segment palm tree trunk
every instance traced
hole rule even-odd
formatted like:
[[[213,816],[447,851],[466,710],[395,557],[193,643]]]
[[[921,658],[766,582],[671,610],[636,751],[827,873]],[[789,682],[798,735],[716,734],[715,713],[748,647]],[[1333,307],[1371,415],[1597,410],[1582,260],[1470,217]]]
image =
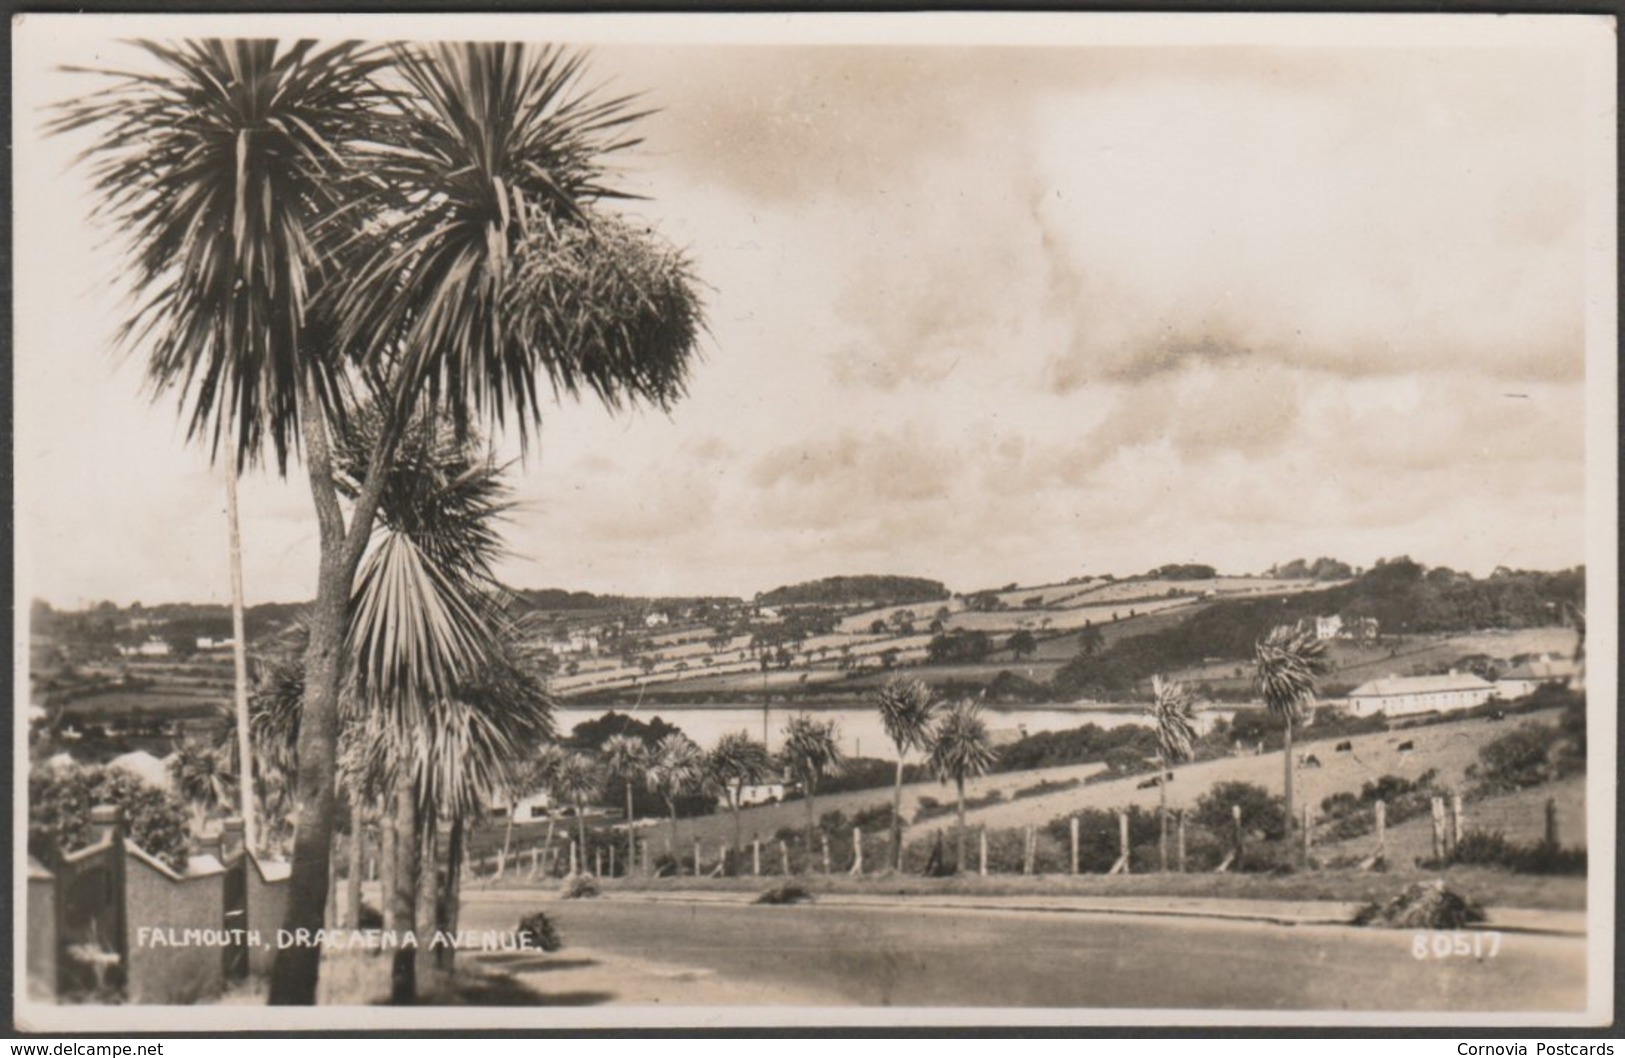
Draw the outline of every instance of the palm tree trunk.
[[[387,469],[394,456],[394,443],[382,443],[374,449],[347,531],[333,474],[333,461],[320,402],[308,377],[301,379],[300,402],[306,466],[318,522],[320,553],[316,598],[309,615],[294,795],[297,820],[283,929],[319,931],[326,903],[336,796],[336,770],[339,727],[338,702],[349,601],[354,578],[371,532]],[[269,996],[271,1005],[315,1005],[321,952],[314,944],[278,948],[272,969]]]
[[[587,851],[587,846],[583,802],[578,798],[576,805],[577,824],[579,839],[579,857],[577,865],[578,870],[584,874]]]
[[[364,859],[363,855],[365,831],[362,809],[359,799],[353,799],[351,807],[351,821],[346,880],[345,923],[350,930],[359,928],[362,874]]]
[[[894,869],[900,872],[902,868],[902,826],[900,814],[904,766],[902,753],[899,749],[895,780],[891,832],[891,858]]]
[[[675,850],[678,842],[678,821],[677,810],[675,799],[671,798],[666,799],[670,814],[670,838],[673,849]]]
[[[1158,758],[1159,767],[1158,776],[1159,798],[1159,872],[1166,872],[1168,855],[1167,765],[1164,754],[1159,751]]]
[[[389,895],[389,927],[401,939],[415,928],[414,917],[418,870],[418,839],[414,793],[411,781],[404,776],[397,780],[395,815],[395,836],[396,864],[393,890]],[[416,963],[411,947],[397,947],[393,955],[390,1003],[398,1005],[412,1005],[416,998]]]
[[[731,791],[730,806],[733,818],[733,846],[736,852],[740,851],[742,847],[742,825],[740,803],[742,792],[738,787]]]
[[[378,813],[379,827],[379,846],[377,855],[379,888],[378,907],[389,926],[397,868],[396,833],[395,819],[387,797],[380,797]]]
[[[250,740],[241,544],[237,495],[238,461],[234,456],[232,469],[228,473],[228,515],[230,546],[234,679],[234,707],[239,765],[239,789],[246,847],[259,852],[257,818],[254,810],[252,757]]]
[[[465,840],[464,820],[460,814],[452,820],[448,841],[446,873],[443,880],[438,907],[437,928],[450,937],[455,937],[459,927],[461,877],[464,860]],[[455,968],[456,947],[449,944],[440,950],[439,967],[448,972]]]
[[[1290,850],[1292,844],[1294,815],[1292,738],[1293,734],[1293,719],[1289,712],[1285,718],[1284,741],[1284,787],[1285,823],[1285,839]]]
[[[557,818],[557,811],[550,803],[548,814],[548,828],[543,847],[547,857],[551,857]],[[532,873],[536,874],[534,861]],[[543,862],[551,862],[545,858]]]
[[[509,803],[503,843],[498,862],[497,878],[504,877],[510,851],[513,830],[514,816],[517,809],[517,803],[511,802]]]
[[[956,778],[958,823],[956,844],[957,848],[955,868],[956,873],[961,872],[967,856],[966,847],[966,817],[964,787],[964,777]]]
[[[628,845],[627,856],[627,875],[631,876],[636,854],[636,836],[633,824],[634,801],[633,796],[632,784],[629,780],[626,784],[626,798],[627,808],[626,812],[627,840]]]
[[[414,921],[417,932],[418,947],[415,952],[415,971],[419,985],[427,979],[437,960],[437,950],[434,946],[438,917],[436,904],[439,893],[438,820],[435,812],[431,810],[420,814],[419,823],[421,829],[418,883],[414,904]]]
[[[813,783],[809,780],[807,784],[805,800],[806,808],[806,819],[805,836],[806,846],[810,853],[812,847],[815,824],[815,801],[813,789]]]

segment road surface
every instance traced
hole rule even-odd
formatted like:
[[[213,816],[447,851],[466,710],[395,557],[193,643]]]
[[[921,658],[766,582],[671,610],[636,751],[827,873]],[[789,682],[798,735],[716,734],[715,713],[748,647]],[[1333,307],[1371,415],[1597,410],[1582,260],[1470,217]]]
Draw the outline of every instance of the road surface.
[[[812,905],[782,906],[644,901],[630,898],[564,901],[539,896],[536,905],[555,917],[566,947],[555,959],[583,950],[669,966],[675,979],[757,984],[781,1003],[805,1002],[908,1006],[1416,1011],[1576,1011],[1584,1008],[1585,942],[1580,938],[1508,933],[1494,958],[1413,956],[1411,931],[1060,912]],[[475,900],[463,906],[462,928],[510,930],[528,906]]]

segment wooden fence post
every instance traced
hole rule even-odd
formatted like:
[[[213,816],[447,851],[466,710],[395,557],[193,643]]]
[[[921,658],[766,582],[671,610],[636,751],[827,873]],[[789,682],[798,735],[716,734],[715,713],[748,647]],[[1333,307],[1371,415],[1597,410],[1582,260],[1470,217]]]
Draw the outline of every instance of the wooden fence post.
[[[1026,829],[1024,845],[1024,874],[1031,875],[1036,872],[1036,827],[1030,823]]]
[[[1548,848],[1555,850],[1559,847],[1559,838],[1558,811],[1555,797],[1548,797],[1545,807],[1545,843]]]
[[[693,847],[694,858],[693,859],[693,873],[696,878],[700,876],[702,867],[702,849],[700,841],[696,840]]]
[[[609,854],[608,858],[609,862],[609,874],[612,878],[616,873],[616,846],[612,844],[608,848]]]
[[[1433,859],[1438,862],[1444,858],[1444,830],[1445,826],[1444,811],[1444,803],[1442,797],[1434,796],[1431,800],[1432,843]]]
[[[781,863],[783,876],[789,877],[791,873],[787,842],[780,840],[779,845],[781,852]]]
[[[827,832],[821,831],[820,836],[821,849],[823,873],[827,876],[831,873],[831,863],[829,839]]]
[[[1302,845],[1304,858],[1306,862],[1311,852],[1313,841],[1314,812],[1312,804],[1305,803],[1302,812]]]
[[[1184,810],[1180,809],[1177,814],[1177,851],[1176,855],[1177,869],[1182,874],[1186,871],[1186,815]]]
[[[760,841],[759,838],[753,838],[752,850],[753,852],[753,876],[759,877],[761,873]]]
[[[594,877],[600,877],[603,875],[603,849],[600,847],[594,849]]]
[[[986,877],[988,870],[988,846],[986,826],[982,825],[979,829],[979,876]]]
[[[1127,815],[1120,810],[1117,814],[1119,826],[1119,857],[1107,873],[1111,874],[1131,873],[1129,841],[1129,824]]]
[[[1450,809],[1450,848],[1453,853],[1461,841],[1465,829],[1464,824],[1463,797],[1459,791],[1453,791],[1451,796]]]
[[[854,875],[860,875],[864,873],[862,832],[860,828],[853,827],[854,864],[850,872]]]
[[[578,874],[578,851],[576,839],[572,838],[570,842],[570,873],[572,877]]]
[[[1072,875],[1078,875],[1080,866],[1080,820],[1074,815],[1070,820],[1070,870]]]

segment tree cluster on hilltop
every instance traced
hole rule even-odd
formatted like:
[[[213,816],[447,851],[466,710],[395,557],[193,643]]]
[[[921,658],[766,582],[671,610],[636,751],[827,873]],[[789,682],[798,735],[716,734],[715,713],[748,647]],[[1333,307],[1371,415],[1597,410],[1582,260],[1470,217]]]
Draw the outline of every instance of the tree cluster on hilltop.
[[[1374,618],[1383,634],[1437,634],[1536,627],[1561,623],[1566,609],[1584,602],[1584,567],[1555,572],[1499,570],[1486,579],[1442,567],[1428,569],[1406,557],[1380,562],[1352,582],[1327,589],[1292,595],[1218,601],[1175,626],[1145,635],[1125,637],[1099,653],[1075,658],[1055,673],[1054,688],[1058,694],[1102,696],[1124,693],[1154,674],[1216,658],[1239,659],[1249,656],[1255,642],[1274,626],[1339,614],[1346,624],[1361,618]]]
[[[787,586],[780,586],[757,596],[757,603],[768,605],[822,604],[849,604],[894,605],[948,599],[951,592],[939,581],[915,577],[884,575],[858,575],[854,576],[834,576]]]

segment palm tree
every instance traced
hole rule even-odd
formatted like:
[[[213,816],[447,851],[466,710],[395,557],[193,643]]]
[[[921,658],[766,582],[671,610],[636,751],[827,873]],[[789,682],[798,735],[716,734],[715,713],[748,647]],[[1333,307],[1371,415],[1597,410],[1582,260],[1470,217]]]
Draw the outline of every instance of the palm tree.
[[[902,831],[901,808],[905,756],[908,752],[924,749],[933,717],[940,703],[933,698],[928,687],[918,679],[892,678],[882,687],[877,700],[883,727],[896,748],[897,758],[891,831],[892,843],[892,859],[895,869],[902,871]]]
[[[672,733],[661,738],[650,755],[649,786],[652,792],[658,792],[666,803],[669,812],[672,846],[675,854],[677,839],[677,801],[681,796],[697,787],[703,778],[705,759],[703,751],[686,736],[680,733]]]
[[[502,784],[508,811],[501,854],[499,860],[498,877],[503,876],[509,858],[516,811],[520,802],[540,792],[549,791],[551,780],[562,752],[555,742],[544,742],[528,755],[505,763],[502,776]],[[549,842],[551,838],[552,813],[549,813]]]
[[[613,196],[601,158],[634,143],[624,128],[638,117],[623,99],[601,100],[579,88],[583,60],[554,49],[488,44],[395,47],[214,40],[170,46],[142,43],[158,71],[108,72],[110,87],[63,103],[52,130],[98,129],[90,170],[105,216],[129,236],[137,309],[123,330],[126,340],[147,343],[153,389],[178,391],[191,434],[232,448],[235,466],[256,464],[269,443],[282,474],[298,438],[317,516],[320,555],[306,662],[296,797],[301,809],[285,927],[314,930],[322,925],[331,844],[346,611],[396,445],[414,414],[444,415],[463,428],[478,414],[499,426],[513,418],[523,438],[540,423],[544,387],[571,398],[590,391],[611,409],[642,401],[665,410],[681,395],[701,320],[687,261],[640,230],[599,212],[594,204]],[[376,395],[387,425],[355,486],[347,523],[332,455],[332,436],[354,391]],[[270,992],[272,1003],[314,1003],[320,952],[309,945],[279,949]]]
[[[784,742],[782,753],[787,769],[802,783],[806,808],[806,823],[805,834],[808,850],[812,848],[816,814],[815,799],[817,784],[824,776],[838,773],[844,763],[834,721],[816,721],[805,714],[797,714],[790,719],[783,730]]]
[[[652,757],[648,746],[638,737],[622,734],[608,737],[601,746],[601,753],[607,774],[624,785],[628,852],[627,864],[629,873],[635,861],[636,835],[634,824],[634,784],[648,781]]]
[[[1189,760],[1192,755],[1195,735],[1195,718],[1191,702],[1182,685],[1154,674],[1152,678],[1153,702],[1149,710],[1158,739],[1159,786],[1159,866],[1162,871],[1167,871],[1168,810],[1167,805],[1168,766],[1173,763]]]
[[[195,739],[185,739],[177,745],[166,766],[176,791],[193,809],[193,833],[200,837],[210,811],[218,807],[230,805],[233,799],[232,778],[225,755],[214,747]]]
[[[998,758],[979,707],[974,701],[962,700],[947,711],[931,731],[929,743],[929,765],[942,783],[953,781],[956,787],[958,815],[956,869],[963,869],[966,857],[965,780],[986,773]]]
[[[596,762],[589,756],[580,752],[570,752],[560,763],[553,781],[553,788],[560,799],[569,802],[574,808],[577,821],[581,864],[584,864],[587,845],[584,813],[586,800],[597,795],[602,785],[602,778]]]
[[[1292,739],[1295,722],[1304,718],[1316,692],[1316,677],[1328,670],[1324,656],[1325,646],[1310,628],[1281,625],[1276,627],[1255,643],[1256,673],[1257,683],[1269,712],[1284,721],[1284,796],[1287,841],[1291,841],[1294,822]]]
[[[765,744],[751,739],[745,731],[724,734],[707,756],[706,769],[712,780],[725,793],[733,818],[733,849],[740,850],[742,843],[742,836],[740,812],[743,786],[766,782],[773,774],[773,760]]]

